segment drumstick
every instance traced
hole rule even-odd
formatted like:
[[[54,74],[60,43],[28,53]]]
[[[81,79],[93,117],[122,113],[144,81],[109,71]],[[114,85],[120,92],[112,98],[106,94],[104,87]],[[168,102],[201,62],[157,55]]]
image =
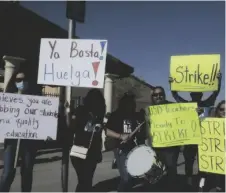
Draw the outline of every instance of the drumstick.
[[[129,138],[131,138],[140,128],[145,122],[146,121],[143,122],[139,125],[138,125],[134,131],[129,135]],[[122,140],[121,145],[123,142]]]
[[[143,122],[139,125],[137,127],[130,135],[131,138],[140,128],[145,122],[146,121]]]

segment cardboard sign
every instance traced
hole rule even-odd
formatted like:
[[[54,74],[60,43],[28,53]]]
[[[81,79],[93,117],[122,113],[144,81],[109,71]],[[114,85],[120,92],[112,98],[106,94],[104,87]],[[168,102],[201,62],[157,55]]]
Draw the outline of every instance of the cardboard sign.
[[[220,69],[220,55],[216,54],[211,54],[213,55],[198,55],[176,56],[171,56],[170,69],[170,75],[174,80],[171,84],[171,90],[174,91],[185,91],[196,92],[213,91],[217,90],[218,86],[218,82],[217,75],[219,73]]]
[[[103,88],[106,62],[107,50],[107,40],[94,40],[60,39],[48,39],[42,38],[41,40],[39,61],[38,82],[40,84],[65,86],[80,87],[99,88]]]
[[[205,118],[201,123],[202,142],[198,147],[199,165],[199,169],[200,171],[213,173],[220,174],[225,174],[225,154],[226,150],[225,145],[225,119],[223,118]]]
[[[191,144],[199,144],[201,141],[200,124],[198,115],[196,111],[197,105],[196,103],[176,103],[174,104],[158,105],[149,107],[150,115],[150,131],[152,142],[153,147],[165,147],[182,145]]]
[[[46,140],[48,136],[55,140],[56,140],[57,130],[58,110],[59,102],[59,98],[53,97],[36,96],[6,93],[0,93],[0,142],[3,142],[5,138],[18,139]]]

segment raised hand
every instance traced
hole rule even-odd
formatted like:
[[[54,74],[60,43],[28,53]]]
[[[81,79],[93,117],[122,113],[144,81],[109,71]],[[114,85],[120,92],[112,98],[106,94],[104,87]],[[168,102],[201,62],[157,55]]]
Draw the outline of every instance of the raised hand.
[[[220,79],[222,78],[222,75],[220,71],[217,75],[217,78]]]
[[[169,83],[171,83],[175,80],[171,77],[169,77],[169,81],[168,79]]]

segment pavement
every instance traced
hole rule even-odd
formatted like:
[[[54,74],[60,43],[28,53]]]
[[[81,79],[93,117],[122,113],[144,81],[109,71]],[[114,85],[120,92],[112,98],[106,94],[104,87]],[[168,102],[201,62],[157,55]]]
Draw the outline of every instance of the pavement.
[[[33,186],[32,192],[61,192],[61,161],[62,153],[57,150],[46,150],[44,151],[40,151],[36,159],[36,163],[34,167]],[[103,159],[102,163],[98,164],[93,181],[93,184],[96,192],[107,192],[116,191],[117,185],[119,182],[119,174],[117,169],[111,169],[111,166],[113,158],[113,152],[104,152],[103,155]],[[74,169],[70,163],[69,168],[69,179],[68,192],[74,192],[77,184],[77,176]],[[21,180],[19,167],[17,169],[16,176],[14,181],[11,187],[11,191],[15,192],[19,192],[21,190],[20,187]],[[178,160],[178,174],[180,180],[184,179],[184,159],[181,153]],[[144,189],[140,184],[134,185],[134,191],[138,192],[149,191],[157,191],[157,189],[148,188]],[[197,163],[196,161],[194,168],[194,172],[197,173],[198,169]],[[158,186],[164,186],[160,182]],[[3,171],[0,169],[0,173]],[[0,168],[2,168],[1,164]],[[180,182],[176,185],[180,184]]]

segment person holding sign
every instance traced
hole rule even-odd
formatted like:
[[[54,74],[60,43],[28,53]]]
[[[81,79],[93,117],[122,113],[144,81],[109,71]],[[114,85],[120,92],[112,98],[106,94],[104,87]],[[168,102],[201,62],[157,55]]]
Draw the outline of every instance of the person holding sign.
[[[122,192],[131,191],[132,187],[132,178],[129,174],[126,168],[126,162],[127,156],[132,149],[138,144],[145,144],[145,130],[136,133],[136,137],[135,135],[131,137],[130,134],[135,131],[141,120],[137,115],[136,111],[136,107],[135,96],[128,93],[125,93],[123,97],[120,99],[118,109],[111,114],[106,125],[106,135],[111,138],[114,142],[114,153],[116,160],[117,166],[119,170],[120,176],[120,183],[118,187],[118,192]],[[134,141],[136,138],[136,142]]]
[[[216,109],[215,116],[219,118],[225,118],[225,100],[223,100],[217,105]]]
[[[215,174],[216,170],[214,171],[211,172],[213,173],[208,173],[200,172],[202,177],[201,181],[202,179],[205,183],[204,179],[206,179],[206,183],[202,184],[200,180],[200,186],[203,186],[204,184],[204,187],[200,187],[205,191],[216,192],[225,192],[225,175],[216,173]],[[225,100],[222,100],[217,106],[215,112],[215,116],[213,117],[220,118],[225,118]],[[219,144],[219,139],[217,139],[217,143],[213,143],[213,141],[209,142],[205,140],[205,142],[204,149],[207,150],[207,144],[211,146],[216,148],[213,148],[215,153],[216,154],[216,151],[222,150],[225,150],[225,144],[221,145],[222,141]],[[217,162],[213,163],[217,165],[212,166],[212,158],[209,164],[210,165],[213,167],[205,167],[207,168],[210,170],[212,170],[208,168],[221,168],[223,169],[220,170],[222,174],[223,173],[225,172],[221,170],[223,170],[225,166],[224,163],[218,161],[220,160],[218,157],[217,161],[219,162],[218,164]],[[217,125],[220,126],[219,122],[215,122],[212,127],[212,129],[210,128],[208,129],[208,133],[213,131],[214,129],[214,132],[220,132],[220,134],[224,133],[226,131],[222,131]],[[206,159],[204,159],[199,161],[201,162],[199,163],[206,165],[204,166],[208,165],[205,163],[208,163]],[[201,157],[202,157],[205,152],[202,152],[202,149],[199,149],[200,152],[199,153]],[[220,167],[218,166],[219,164],[220,162],[222,165],[224,167]],[[216,155],[211,156],[216,159]],[[210,124],[207,123],[208,126],[213,125],[209,123]],[[220,157],[225,157],[224,155]],[[214,139],[214,136],[213,138],[210,139]]]
[[[208,107],[214,106],[216,99],[219,94],[221,86],[221,73],[218,73],[217,77],[218,79],[218,89],[212,93],[212,94],[209,98],[205,100],[201,100],[203,95],[203,93],[201,92],[191,92],[190,95],[192,100],[190,102],[197,102],[199,108],[197,110],[199,115],[201,115],[203,113],[203,109],[207,107],[210,108]],[[198,149],[197,145],[186,145],[183,152],[185,160],[185,171],[187,178],[187,184],[192,187],[193,164],[194,166],[195,156],[197,155]],[[189,102],[181,97],[180,97],[176,91],[171,91],[174,98],[178,103],[184,103]],[[171,84],[174,80],[174,78],[173,77],[169,77],[170,88],[171,88]]]
[[[17,159],[20,155],[21,157],[21,188],[22,192],[31,192],[32,186],[33,173],[33,169],[36,153],[38,149],[38,145],[36,140],[18,139],[5,139],[4,146],[4,167],[0,183],[0,192],[9,192],[12,183],[15,177],[16,169],[16,164],[15,166],[13,165],[17,163]],[[22,72],[18,72],[13,75],[8,84],[5,90],[5,92],[15,93],[24,94],[28,94],[28,82],[25,77],[25,74]],[[20,140],[20,143],[17,142]]]
[[[225,175],[220,175],[216,174],[216,190],[219,192],[225,192]],[[216,108],[216,112],[215,116],[219,118],[224,118],[226,117],[225,114],[225,100],[222,101],[218,104]]]
[[[214,106],[216,99],[219,94],[221,87],[221,81],[222,77],[221,73],[218,73],[217,77],[218,79],[218,88],[217,90],[213,92],[211,96],[205,100],[201,100],[203,96],[203,93],[201,92],[191,92],[190,95],[192,100],[189,102],[197,102],[199,107],[209,107]],[[190,101],[184,99],[178,95],[179,94],[175,91],[171,91],[172,93],[172,95],[177,102],[185,103]],[[171,83],[174,81],[173,77],[169,77],[169,82],[171,87]]]
[[[149,137],[149,144],[155,151],[158,159],[163,162],[166,166],[167,175],[167,179],[166,191],[171,192],[172,192],[176,191],[175,180],[176,180],[177,170],[177,161],[179,154],[179,148],[178,146],[159,148],[154,148],[152,144],[152,139],[153,138]],[[154,88],[152,96],[153,105],[159,105],[168,104],[171,103],[166,100],[165,90],[161,87],[159,86]],[[150,124],[150,115],[149,108],[146,108],[145,110],[146,128],[147,126],[146,130],[148,131],[150,137],[151,122]]]
[[[74,136],[72,148],[70,154],[71,158],[71,162],[77,174],[78,178],[78,184],[76,188],[76,192],[92,192],[92,183],[93,177],[97,164],[102,161],[102,152],[101,154],[102,146],[102,138],[103,122],[105,114],[106,109],[105,100],[100,90],[96,89],[91,89],[86,96],[84,100],[84,104],[76,108],[72,115],[75,119],[72,119],[72,136]]]

